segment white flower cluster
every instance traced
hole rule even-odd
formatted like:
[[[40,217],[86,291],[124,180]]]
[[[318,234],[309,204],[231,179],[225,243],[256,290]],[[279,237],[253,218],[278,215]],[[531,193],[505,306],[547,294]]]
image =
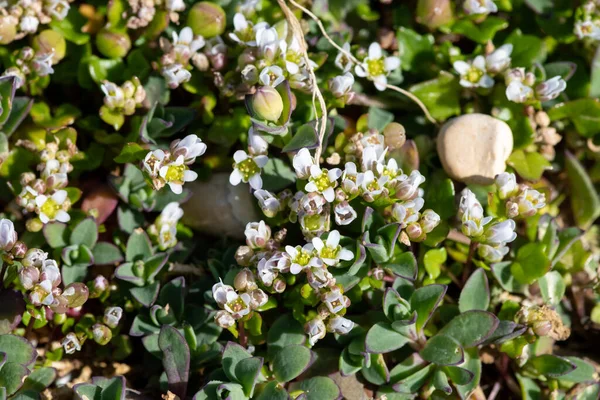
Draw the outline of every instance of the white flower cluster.
[[[28,212],[33,212],[37,213],[40,221],[44,224],[52,221],[67,222],[71,219],[68,213],[71,207],[71,203],[64,188],[68,185],[68,175],[73,169],[71,159],[79,153],[76,145],[68,138],[63,144],[56,137],[54,142],[47,142],[44,149],[39,154],[41,163],[36,167],[40,173],[39,179],[32,172],[22,173],[20,181],[23,189],[15,201]]]
[[[464,12],[468,15],[486,15],[492,13],[494,13],[498,11],[497,5],[495,4],[493,0],[464,0],[463,7]]]
[[[181,84],[187,82],[191,79],[191,74],[192,64],[198,69],[204,72],[208,67],[208,60],[207,55],[199,51],[204,47],[207,50],[215,50],[215,44],[208,47],[206,42],[202,36],[195,35],[190,27],[183,27],[179,33],[175,32],[172,33],[172,42],[164,38],[160,38],[160,45],[161,49],[164,53],[160,61],[160,71],[170,88],[175,89]]]
[[[463,233],[474,241],[478,243],[478,254],[484,259],[489,262],[499,262],[508,253],[509,249],[506,244],[511,242],[518,236],[515,232],[516,224],[511,218],[503,221],[494,221],[492,216],[484,217],[484,211],[482,206],[473,193],[466,187],[462,193],[459,205],[458,216],[461,221],[461,229]]]
[[[473,60],[468,62],[464,61],[455,61],[453,64],[454,69],[460,76],[460,85],[469,88],[491,88],[494,84],[493,76],[501,73],[510,67],[511,60],[510,56],[513,49],[513,44],[504,44],[485,57],[481,55],[477,56]]]
[[[256,310],[266,304],[268,300],[268,296],[262,289],[258,288],[254,275],[249,269],[245,268],[236,275],[234,282],[235,288],[222,282],[213,285],[212,292],[215,301],[221,309],[215,316],[215,322],[220,326],[227,329],[233,326],[236,321],[248,316],[254,310]]]
[[[583,4],[576,12],[576,21],[574,25],[574,33],[580,40],[587,39],[594,41],[600,41],[600,3],[596,0],[590,0]]]
[[[516,176],[512,173],[505,172],[496,176],[495,181],[498,197],[502,200],[506,201],[506,215],[510,218],[523,217],[529,217],[534,215],[546,205],[545,195],[530,187],[524,184],[517,185]]]
[[[204,154],[207,147],[197,135],[192,134],[187,136],[183,140],[177,139],[172,142],[168,151],[157,149],[152,151],[147,154],[142,164],[143,171],[147,173],[151,180],[155,190],[159,190],[168,184],[173,193],[178,194],[182,193],[184,183],[194,181],[198,176],[196,172],[190,170],[189,166],[195,162],[196,158]]]
[[[177,202],[171,202],[164,208],[153,224],[149,226],[147,231],[151,238],[157,243],[160,250],[163,251],[174,247],[177,243],[177,224],[183,215],[183,211]]]
[[[104,81],[101,88],[105,95],[104,100],[104,104],[109,110],[118,112],[124,115],[131,115],[135,113],[135,109],[141,107],[142,103],[146,96],[145,90],[137,77],[133,77],[132,79],[125,82],[120,86],[112,82]]]
[[[566,81],[560,76],[556,76],[545,81],[536,84],[536,80],[535,75],[531,72],[526,72],[524,68],[515,68],[506,72],[505,77],[505,81],[507,86],[506,93],[508,100],[518,103],[526,103],[531,100],[548,101],[557,98],[566,88]]]
[[[0,3],[0,24],[2,31],[8,36],[0,37],[0,44],[7,44],[15,40],[19,40],[27,35],[36,33],[40,25],[48,24],[54,20],[59,21],[63,20],[68,14],[70,7],[69,1],[65,0],[10,0]]]
[[[16,66],[8,68],[3,72],[2,76],[14,76],[16,80],[16,87],[19,88],[23,86],[27,81],[27,79],[38,77],[42,77],[55,73],[52,67],[54,63],[53,59],[54,55],[54,50],[48,52],[36,51],[30,47],[23,47],[19,52],[16,59]]]
[[[112,333],[111,329],[115,329],[122,317],[123,313],[123,309],[120,307],[109,307],[105,309],[101,322],[98,322],[91,327],[91,337],[102,346],[108,343],[112,337]],[[83,344],[87,338],[86,334],[82,333],[74,333],[72,332],[67,334],[61,343],[66,354],[72,354],[76,351],[80,351]]]
[[[177,13],[184,11],[186,7],[184,0],[127,0],[130,9],[126,11],[127,19],[127,27],[131,29],[137,29],[145,27],[153,20],[157,12],[163,10],[168,12],[170,21],[174,23],[179,23],[179,14]]]

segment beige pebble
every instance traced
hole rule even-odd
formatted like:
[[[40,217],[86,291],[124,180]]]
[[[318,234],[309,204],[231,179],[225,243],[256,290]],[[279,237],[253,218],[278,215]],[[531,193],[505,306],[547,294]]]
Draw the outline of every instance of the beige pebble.
[[[444,124],[440,131],[437,141],[437,150],[445,171],[453,179],[466,183],[487,185],[492,183],[496,175],[505,171],[507,159],[513,151],[513,138],[511,129],[505,122],[485,114],[467,114],[450,120]]]

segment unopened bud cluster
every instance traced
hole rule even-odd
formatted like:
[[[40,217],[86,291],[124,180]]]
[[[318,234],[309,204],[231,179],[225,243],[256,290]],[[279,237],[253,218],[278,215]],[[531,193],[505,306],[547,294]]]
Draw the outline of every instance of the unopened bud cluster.
[[[142,169],[149,177],[155,190],[159,190],[168,184],[170,188],[174,193],[178,194],[182,193],[184,183],[194,181],[197,177],[197,173],[190,170],[189,166],[195,162],[196,158],[204,154],[207,148],[200,138],[193,134],[181,139],[174,140],[171,144],[169,150],[165,150],[159,149],[149,152],[142,163]]]
[[[544,81],[537,81],[533,72],[526,72],[525,68],[514,68],[509,70],[505,73],[506,93],[508,100],[518,103],[531,103],[537,101],[545,102],[557,98],[566,88],[566,81],[560,76],[556,76]]]
[[[26,84],[26,82],[39,77],[44,77],[54,73],[53,64],[54,50],[48,51],[37,51],[30,47],[25,47],[20,50],[16,56],[14,65],[8,68],[3,72],[2,76],[15,76],[16,87],[19,88]]]
[[[146,92],[137,77],[133,77],[132,79],[127,81],[120,86],[119,86],[112,82],[106,81],[100,86],[105,95],[104,100],[104,105],[110,110],[125,115],[131,115],[135,113],[136,108],[141,107],[142,103],[146,96]]]
[[[515,218],[519,217],[524,218],[533,216],[546,205],[545,195],[530,187],[524,184],[517,185],[516,180],[516,176],[512,173],[505,172],[496,176],[495,183],[499,199],[505,201],[505,211],[508,218]]]
[[[152,225],[148,227],[147,231],[150,237],[158,246],[161,251],[163,251],[174,247],[177,243],[177,224],[183,215],[183,211],[177,202],[170,202],[163,210]]]
[[[40,26],[49,24],[53,21],[62,21],[68,14],[70,7],[70,1],[66,0],[30,0],[26,1],[8,0],[3,3],[0,12],[0,44],[5,45],[29,35],[37,32]]]
[[[126,0],[129,8],[126,12],[127,23],[127,27],[131,29],[138,29],[146,27],[152,22],[155,17],[161,18],[161,13],[168,12],[169,20],[174,23],[179,23],[179,13],[185,10],[186,6],[184,0]]]
[[[123,311],[121,307],[107,307],[102,317],[96,317],[96,322],[90,326],[80,327],[76,324],[76,333],[72,332],[67,334],[63,340],[62,345],[66,354],[71,354],[76,351],[80,351],[84,343],[88,338],[92,339],[101,346],[108,344],[113,336],[113,331],[118,325],[122,317]],[[91,318],[95,318],[90,314],[85,314]]]

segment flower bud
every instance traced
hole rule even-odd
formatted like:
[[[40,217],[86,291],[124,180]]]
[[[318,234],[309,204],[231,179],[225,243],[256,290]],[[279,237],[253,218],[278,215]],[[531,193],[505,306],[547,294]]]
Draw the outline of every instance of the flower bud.
[[[429,29],[434,30],[442,26],[450,23],[453,19],[453,6],[451,0],[419,0],[417,4],[416,17],[417,22],[424,25]]]
[[[516,176],[512,173],[502,172],[504,173],[498,174],[495,178],[495,182],[497,189],[499,198],[504,200],[514,195],[517,190]]]
[[[56,64],[63,59],[66,53],[66,41],[62,34],[56,31],[48,29],[41,32],[35,37],[34,37],[32,46],[36,52],[47,53],[52,53],[52,64]]]
[[[324,322],[319,318],[314,318],[306,323],[304,326],[304,330],[309,337],[309,342],[313,347],[317,341],[325,337],[326,333],[326,328]]]
[[[410,223],[406,228],[406,232],[409,237],[412,241],[417,241],[421,240],[424,233],[422,227],[417,223]]]
[[[254,289],[250,294],[251,298],[251,302],[250,304],[253,309],[256,309],[266,304],[268,300],[268,296],[263,290],[259,289]]]
[[[233,318],[231,314],[226,311],[222,310],[221,310],[216,313],[215,317],[215,321],[217,325],[225,329],[232,327],[235,323],[235,319]]]
[[[346,334],[350,332],[354,328],[355,324],[350,320],[346,318],[340,316],[336,316],[330,319],[327,325],[328,330],[335,333],[340,334]]]
[[[26,223],[26,227],[28,231],[33,232],[38,232],[42,229],[44,225],[39,218],[30,218]]]
[[[421,227],[425,233],[430,233],[433,229],[439,225],[440,221],[440,216],[431,209],[426,209],[421,215],[420,223]]]
[[[199,2],[192,7],[189,13],[187,21],[187,26],[191,27],[195,35],[200,35],[207,39],[220,35],[224,32],[226,24],[226,15],[223,9],[219,5],[209,2]]]
[[[259,222],[252,222],[247,224],[244,233],[246,237],[246,241],[247,245],[254,249],[264,249],[271,236],[271,231],[270,226],[266,225],[264,221]]]
[[[12,42],[15,38],[17,34],[17,22],[14,17],[6,15],[0,17],[0,45],[6,45]]]
[[[534,333],[538,336],[545,336],[549,334],[547,333],[550,333],[552,329],[552,323],[549,321],[538,321],[533,324],[532,329]]]
[[[284,279],[280,277],[278,277],[274,280],[273,285],[273,289],[278,293],[282,293],[285,291],[286,287],[286,283]]]
[[[105,325],[97,323],[97,324],[93,325],[92,330],[92,335],[95,342],[103,346],[110,342],[112,338],[112,333],[110,329]]]
[[[114,32],[107,29],[101,29],[96,36],[96,45],[100,53],[105,56],[111,58],[123,58],[129,51],[131,47],[131,41],[127,33]]]
[[[74,308],[82,306],[87,300],[89,296],[89,291],[86,285],[80,282],[76,282],[68,285],[64,290],[62,295],[67,299],[68,304],[69,308]]]
[[[256,289],[256,284],[254,274],[248,268],[244,268],[238,273],[234,279],[234,287],[239,291],[250,291]]]
[[[383,131],[384,139],[385,146],[391,151],[392,150],[401,148],[406,142],[406,132],[404,127],[400,124],[395,122],[391,122],[385,127]]]
[[[0,219],[0,249],[8,252],[12,249],[15,244],[17,240],[17,234],[14,228],[14,225],[12,221],[8,219]]]
[[[238,265],[246,267],[250,265],[250,262],[254,254],[253,250],[248,246],[240,246],[236,251],[235,256],[236,262],[237,260]]]
[[[56,261],[51,259],[48,259],[43,261],[41,268],[40,281],[49,281],[52,285],[53,288],[57,287],[61,282],[61,274]]]
[[[111,328],[116,328],[122,316],[123,311],[121,307],[110,307],[105,310],[103,321],[104,323]]]
[[[265,120],[273,122],[278,121],[283,111],[283,101],[281,96],[275,88],[268,86],[261,86],[252,96],[252,108],[259,119]]]
[[[102,275],[98,275],[93,281],[88,282],[89,298],[97,298],[101,296],[108,288],[109,284],[108,280]]]
[[[48,254],[40,249],[36,248],[30,248],[26,253],[24,257],[20,262],[26,267],[33,266],[38,268],[42,266],[43,262],[47,259]]]
[[[19,281],[22,286],[27,290],[31,289],[34,285],[38,283],[40,274],[38,268],[34,267],[23,267],[19,273]]]
[[[51,310],[58,315],[67,313],[69,309],[68,301],[63,295],[59,293],[55,293],[53,301],[51,305],[50,306]],[[56,288],[55,287],[54,291],[58,291],[60,289]]]
[[[11,251],[11,252],[15,258],[20,259],[24,257],[27,251],[27,246],[24,242],[20,241],[17,241],[13,247]]]
[[[135,276],[140,278],[144,277],[145,264],[144,263],[142,260],[138,260],[136,261],[135,261],[132,269]]]
[[[372,277],[377,280],[379,281],[383,280],[385,275],[385,271],[381,268],[377,267],[372,270]]]

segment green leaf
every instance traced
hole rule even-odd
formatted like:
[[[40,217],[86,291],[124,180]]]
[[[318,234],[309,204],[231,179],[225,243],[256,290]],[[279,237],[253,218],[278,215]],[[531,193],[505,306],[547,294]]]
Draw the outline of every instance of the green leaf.
[[[95,245],[98,238],[98,228],[96,223],[93,218],[86,218],[79,223],[75,227],[71,233],[70,238],[70,243],[84,245],[91,249]]]
[[[381,267],[389,271],[393,274],[400,277],[411,280],[415,279],[418,271],[417,261],[414,255],[411,251],[407,251],[400,254],[393,255],[391,259],[387,262],[380,264]]]
[[[0,79],[0,128],[5,123],[11,113],[12,105],[16,87],[15,80],[17,78],[5,76]]]
[[[568,119],[572,122],[579,134],[587,138],[593,137],[600,132],[600,100],[591,98],[581,98],[564,103],[560,103],[548,110],[548,114],[552,121],[557,120]]]
[[[361,369],[361,373],[364,378],[369,382],[374,385],[380,386],[386,384],[389,380],[389,371],[386,364],[385,359],[383,354],[369,354],[369,363]]]
[[[314,361],[314,355],[312,351],[301,345],[291,345],[285,347],[277,352],[272,362],[273,372],[278,381],[282,383],[288,382],[294,379],[304,372]]]
[[[378,322],[370,328],[366,335],[365,346],[368,353],[387,353],[400,348],[409,342],[409,339],[405,336],[392,328],[391,324],[384,322]]]
[[[312,123],[308,123],[299,127],[296,132],[288,143],[283,147],[282,152],[294,152],[304,148],[312,149],[317,147],[318,143],[318,138],[317,133],[315,130],[315,125]]]
[[[0,353],[6,353],[6,362],[16,363],[24,366],[28,366],[34,362],[37,357],[37,353],[34,347],[25,339],[19,336],[7,334],[8,335],[0,335]]]
[[[493,16],[488,16],[482,23],[476,24],[467,18],[458,20],[451,28],[454,33],[463,35],[470,39],[479,43],[484,44],[494,38],[496,32],[507,28],[509,24],[505,19]],[[516,66],[521,64],[512,64]]]
[[[33,104],[33,100],[26,97],[14,97],[12,105],[8,119],[4,122],[3,127],[1,123],[2,132],[7,136],[5,137],[10,137],[14,132],[20,125],[23,120],[27,117]]]
[[[462,379],[467,379],[470,373],[471,377],[466,384],[456,386],[457,393],[462,398],[466,398],[479,386],[481,377],[481,362],[477,348],[473,348],[469,349],[465,349],[465,362],[458,366],[467,372],[462,371],[458,372],[463,376],[459,377]],[[446,367],[446,369],[459,368],[457,367]],[[458,378],[455,373],[454,378]]]
[[[449,383],[447,375],[440,369],[436,369],[433,374],[432,383],[434,388],[445,393],[449,396],[452,392],[452,388]]]
[[[284,163],[281,159],[275,158],[270,158],[262,171],[263,185],[263,189],[275,192],[279,191],[295,183],[297,178],[295,172],[289,167],[288,163]]]
[[[430,338],[423,349],[421,350],[420,354],[424,360],[440,365],[456,365],[462,363],[464,360],[464,351],[459,342],[450,336],[442,334],[438,334]]]
[[[5,289],[0,291],[0,303],[3,307],[0,307],[0,335],[4,335],[10,333],[18,326],[22,319],[22,316],[26,308],[26,304],[23,295],[20,291]],[[0,347],[0,352],[4,351]]]
[[[339,388],[331,378],[319,376],[300,382],[297,389],[304,392],[306,400],[335,400],[341,397]],[[295,385],[293,389],[296,389]]]
[[[539,279],[538,283],[540,288],[540,291],[545,302],[553,305],[557,305],[560,301],[564,295],[566,289],[566,285],[560,273],[556,271],[550,271]]]
[[[31,390],[37,392],[41,392],[53,383],[57,376],[57,372],[54,368],[46,367],[42,367],[32,371],[26,379],[20,391]]]
[[[516,374],[517,379],[521,387],[521,392],[522,400],[542,400],[542,392],[540,388],[537,384],[536,381],[530,378],[519,375],[521,374]]]
[[[587,362],[580,358],[574,357],[565,357],[565,359],[576,366],[576,369],[560,377],[560,381],[573,382],[575,383],[592,382],[595,380],[595,368],[591,363]]]
[[[422,101],[436,120],[444,120],[452,116],[460,114],[460,96],[461,88],[458,81],[455,76],[443,70],[437,78],[411,86],[410,91]]]
[[[69,244],[67,240],[67,225],[59,222],[50,222],[43,227],[43,233],[47,243],[53,248],[61,248],[66,246]]]
[[[376,131],[382,132],[385,127],[390,123],[394,121],[394,115],[389,112],[377,107],[370,107],[368,113],[368,121],[367,119],[368,128],[378,130]]]
[[[589,97],[594,98],[600,97],[600,48],[597,48],[591,63],[591,75],[589,93]]]
[[[573,399],[574,400],[597,400],[600,396],[600,383],[594,383],[596,384],[591,384],[584,388],[579,392],[577,393]]]
[[[497,263],[492,265],[491,269],[494,276],[499,283],[502,288],[507,291],[511,293],[522,293],[525,287],[524,284],[519,283],[512,274],[511,269],[512,263],[511,261]]]
[[[160,287],[160,283],[157,281],[155,282],[143,287],[134,287],[130,289],[132,296],[139,302],[146,307],[150,307],[155,301],[158,295]]]
[[[143,260],[147,258],[153,254],[150,240],[145,231],[140,229],[133,232],[129,237],[126,248],[126,261],[132,261]]]
[[[61,20],[57,19],[51,19],[50,27],[57,32],[62,34],[65,38],[67,40],[77,45],[82,45],[86,43],[90,40],[90,35],[83,32],[83,28],[88,22],[87,18],[86,18],[80,14],[78,7],[70,7],[67,17]]]
[[[238,383],[240,383],[244,389],[244,393],[250,398],[252,398],[254,388],[262,368],[263,364],[263,359],[256,357],[241,359],[237,364],[235,368],[235,374],[237,378]]]
[[[306,335],[302,326],[298,321],[293,318],[291,314],[285,314],[278,318],[267,332],[267,340],[269,357],[273,357],[276,352],[290,345],[295,345],[304,344],[306,341]]]
[[[442,220],[448,219],[456,214],[455,197],[455,191],[453,182],[451,179],[447,178],[442,179],[434,177],[432,181],[430,182],[425,195],[425,202],[428,208],[435,210]]]
[[[288,400],[289,396],[286,390],[280,387],[276,381],[271,381],[262,388],[262,390],[258,396],[256,396],[256,400]]]
[[[111,265],[116,264],[122,261],[123,257],[121,252],[118,247],[111,243],[105,242],[98,242],[94,247],[92,251],[93,252],[94,260],[94,265]]]
[[[516,259],[511,265],[510,270],[517,282],[524,284],[531,284],[546,274],[550,268],[550,262],[545,253],[545,246],[541,243],[529,243],[519,248]]]
[[[435,364],[430,364],[415,372],[394,385],[393,387],[395,391],[402,393],[412,394],[418,392],[419,390],[428,379],[435,368]]]
[[[431,34],[421,35],[411,29],[400,27],[398,30],[397,36],[399,56],[401,63],[402,70],[413,71],[418,71],[424,64],[433,62],[435,57],[434,50],[434,39]]]
[[[121,128],[125,121],[125,117],[120,111],[114,110],[109,109],[106,105],[102,105],[100,109],[99,114],[100,118],[106,123],[110,125],[113,129],[117,131]]]
[[[428,250],[423,257],[423,261],[425,268],[431,279],[435,279],[440,276],[441,270],[442,265],[446,262],[447,258],[447,254],[446,250],[443,246],[442,248]]]
[[[6,394],[9,395],[14,394],[23,384],[24,379],[28,375],[30,371],[23,365],[19,363],[13,362],[6,362],[2,367],[0,371],[0,387],[6,388]]]
[[[479,268],[470,276],[462,290],[459,299],[459,310],[463,313],[470,310],[485,310],[489,307],[490,301],[489,283],[485,271],[481,268]]]
[[[474,347],[486,340],[495,330],[499,323],[498,318],[491,313],[485,311],[473,310],[461,314],[455,317],[439,331],[438,335],[443,334],[447,335],[457,340],[460,344],[466,348]]]
[[[141,160],[148,154],[148,150],[145,149],[138,144],[133,142],[125,144],[118,156],[114,158],[114,161],[118,163],[132,163],[137,162]]]
[[[96,56],[92,56],[88,58],[88,68],[90,76],[97,84],[101,84],[105,79],[112,82],[119,81],[124,74],[125,70],[125,66],[122,59],[102,59]]]
[[[600,214],[600,199],[593,183],[583,167],[579,162],[571,153],[567,152],[565,160],[570,192],[571,207],[577,224],[580,228],[585,229],[589,228],[594,221]]]
[[[570,373],[576,369],[576,365],[567,359],[562,357],[548,354],[534,357],[529,360],[527,364],[533,368],[539,374],[554,378]]]
[[[539,180],[546,169],[551,169],[551,163],[539,153],[535,152],[526,152],[522,150],[515,150],[508,159],[507,163],[513,167],[520,176],[526,179],[535,181]]]
[[[168,378],[169,386],[169,390],[181,398],[185,398],[189,378],[190,360],[190,351],[186,341],[182,334],[174,328],[165,324],[161,329],[158,340],[159,347],[163,354],[162,358],[163,366]]]
[[[413,310],[417,312],[417,319],[415,325],[416,332],[420,332],[429,320],[440,303],[446,291],[447,287],[443,285],[434,284],[432,285],[428,285],[415,290],[410,299],[410,302]]]
[[[520,30],[513,31],[505,41],[505,43],[509,43],[513,45],[513,50],[511,54],[511,64],[516,66],[528,68],[532,66],[535,63],[542,63],[545,61],[547,54],[546,46],[543,40],[538,36],[522,34]]]
[[[245,359],[251,358],[252,356],[246,349],[236,343],[232,342],[228,342],[224,350],[222,358],[222,366],[225,373],[227,377],[233,381],[238,381],[236,373],[236,368],[239,362]]]

